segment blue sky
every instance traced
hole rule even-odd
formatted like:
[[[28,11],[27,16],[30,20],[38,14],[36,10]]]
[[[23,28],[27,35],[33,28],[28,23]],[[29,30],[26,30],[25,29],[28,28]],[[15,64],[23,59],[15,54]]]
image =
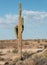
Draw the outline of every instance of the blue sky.
[[[21,2],[22,4],[22,15],[24,18],[24,26],[23,39],[47,39],[47,0],[0,0],[0,40],[2,40],[9,39],[7,40],[12,39],[16,39],[16,37],[14,33],[14,26],[16,26],[18,22],[18,3]]]

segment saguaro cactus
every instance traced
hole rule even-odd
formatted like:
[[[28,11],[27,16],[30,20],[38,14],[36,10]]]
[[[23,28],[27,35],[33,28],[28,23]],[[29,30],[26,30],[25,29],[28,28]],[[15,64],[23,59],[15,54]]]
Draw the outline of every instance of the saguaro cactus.
[[[15,28],[16,38],[17,36],[18,42],[18,52],[20,56],[21,59],[22,55],[22,33],[24,29],[24,18],[20,15],[22,15],[22,10],[21,3],[19,3],[19,5],[18,12],[19,10],[18,15],[18,24]]]
[[[17,40],[18,38],[18,26],[17,24],[14,28],[15,33]],[[23,17],[21,18],[22,24],[21,22],[22,28],[21,35],[23,33],[24,27],[24,18]]]

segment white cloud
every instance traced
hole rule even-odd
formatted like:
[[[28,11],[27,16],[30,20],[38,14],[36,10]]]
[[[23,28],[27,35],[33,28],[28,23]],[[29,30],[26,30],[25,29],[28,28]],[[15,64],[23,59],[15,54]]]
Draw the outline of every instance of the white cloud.
[[[32,11],[24,10],[23,12],[23,16],[25,20],[25,23],[27,21],[28,22],[29,20],[30,24],[32,22],[44,23],[45,19],[47,19],[47,12],[34,11],[30,10]],[[3,25],[3,23],[5,27],[5,25],[9,27],[9,26],[13,26],[17,24],[18,22],[18,15],[12,14],[14,15],[10,14],[6,14],[6,15],[3,16],[5,17],[0,17],[0,24]]]
[[[9,27],[13,26],[17,24],[17,19],[18,21],[17,17],[18,19],[17,15],[7,14],[5,15],[3,16],[5,17],[0,17],[0,27]]]
[[[5,15],[6,24],[7,23],[8,23],[12,24],[17,23],[17,15],[14,15],[9,14]]]
[[[33,22],[32,21],[40,22],[40,23],[45,21],[42,21],[46,19],[44,18],[47,18],[47,12],[34,11],[30,11],[24,10],[23,13],[24,17],[25,15],[26,20]]]
[[[2,23],[4,19],[0,17],[0,23]]]

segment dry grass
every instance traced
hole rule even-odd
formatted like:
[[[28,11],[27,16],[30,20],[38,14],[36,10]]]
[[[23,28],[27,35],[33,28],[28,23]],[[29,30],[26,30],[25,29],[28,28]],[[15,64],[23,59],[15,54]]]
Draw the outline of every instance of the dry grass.
[[[43,57],[44,55],[47,59],[47,47],[43,52]]]
[[[22,62],[19,58],[19,55],[17,54],[18,52],[17,47],[17,43],[14,39],[13,41],[6,41],[6,44],[3,40],[3,42],[1,40],[2,44],[1,42],[0,44],[0,48],[4,47],[2,46],[6,47],[7,50],[8,46],[10,48],[14,48],[12,52],[8,51],[8,53],[5,53],[10,57],[8,58],[12,58],[11,62],[9,59],[9,61],[5,61],[5,63],[8,62],[8,65],[47,65],[47,49],[46,49],[42,52],[41,50],[41,53],[39,52],[35,54],[33,54],[33,55],[28,52],[26,52],[23,53],[23,56],[24,60]],[[34,48],[32,49],[38,49],[39,48],[40,50],[42,45],[42,48],[47,45],[47,39],[46,41],[38,40],[25,40],[27,41],[23,41],[22,45],[23,44],[22,48],[23,46],[24,52],[25,50],[26,47],[28,50],[27,51],[30,49]],[[0,58],[0,62],[2,60],[3,61],[5,60],[2,58]],[[0,56],[2,56],[2,52],[0,52]],[[31,51],[30,51],[31,53],[33,52]],[[6,57],[5,55],[4,59],[5,57]],[[4,45],[3,43],[4,42]],[[34,51],[35,51],[36,50],[34,50]],[[4,56],[4,55],[3,54],[3,56]],[[8,60],[8,59],[7,58],[7,60]],[[4,63],[4,65],[5,65],[5,64]]]

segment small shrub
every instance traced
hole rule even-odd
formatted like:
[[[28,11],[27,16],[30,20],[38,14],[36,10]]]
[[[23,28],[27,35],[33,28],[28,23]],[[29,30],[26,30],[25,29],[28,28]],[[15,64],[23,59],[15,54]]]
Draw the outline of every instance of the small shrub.
[[[47,42],[47,40],[44,41]]]
[[[1,57],[0,56],[0,61],[5,61],[5,59]]]
[[[9,62],[7,62],[3,65],[9,65]]]
[[[24,65],[26,64],[22,61],[19,61],[15,64],[18,65]]]
[[[44,56],[47,57],[47,48],[46,48],[43,53]]]
[[[16,53],[18,52],[18,49],[15,49],[11,52]]]
[[[38,43],[40,43],[40,40],[38,40]]]
[[[29,57],[30,57],[31,54],[27,52],[24,52],[22,57],[24,58],[22,59],[25,59]]]
[[[29,45],[29,43],[27,42],[25,42],[25,45]]]
[[[47,63],[47,58],[41,57],[43,58],[40,58],[38,62],[37,61],[36,65],[46,65]]]

